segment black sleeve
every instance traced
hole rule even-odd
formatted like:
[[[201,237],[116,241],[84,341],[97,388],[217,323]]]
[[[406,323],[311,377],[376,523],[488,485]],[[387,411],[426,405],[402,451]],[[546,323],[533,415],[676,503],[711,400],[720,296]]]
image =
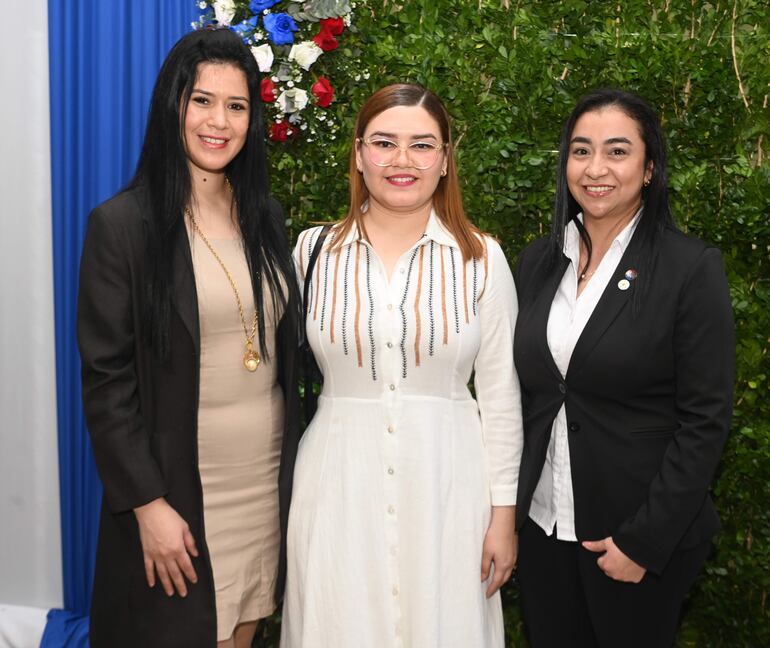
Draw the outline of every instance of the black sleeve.
[[[676,379],[676,404],[679,427],[667,449],[658,472],[650,484],[645,502],[634,514],[622,524],[613,538],[618,547],[636,562],[654,573],[660,573],[678,544],[704,503],[730,428],[735,370],[735,331],[729,290],[719,250],[707,247],[696,262],[679,295],[672,346],[675,357]]]
[[[100,206],[90,214],[81,262],[77,320],[77,333],[82,365],[82,381],[84,408],[95,457],[108,505],[115,512],[127,511],[164,495],[167,491],[158,465],[151,451],[149,438],[140,409],[135,360],[135,332],[132,305],[137,296],[132,294],[132,266],[130,260],[130,248],[115,213]]]

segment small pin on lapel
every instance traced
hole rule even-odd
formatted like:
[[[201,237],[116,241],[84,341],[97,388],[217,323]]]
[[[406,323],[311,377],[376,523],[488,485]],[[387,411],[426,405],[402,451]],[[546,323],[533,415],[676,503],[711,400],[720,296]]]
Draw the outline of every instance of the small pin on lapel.
[[[617,285],[619,289],[623,291],[627,290],[630,286],[630,282],[626,279],[621,279],[618,283]]]
[[[635,269],[631,268],[632,269],[628,269],[625,273],[625,279],[631,281],[637,278],[638,274],[638,273]]]

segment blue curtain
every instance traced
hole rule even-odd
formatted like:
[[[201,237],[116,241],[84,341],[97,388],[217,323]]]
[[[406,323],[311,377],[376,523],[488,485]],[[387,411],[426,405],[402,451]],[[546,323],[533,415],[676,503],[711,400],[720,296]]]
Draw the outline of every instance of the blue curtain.
[[[195,0],[49,0],[49,40],[53,245],[57,395],[64,596],[65,611],[51,611],[41,647],[87,646],[87,626],[93,576],[101,491],[81,408],[80,369],[75,334],[78,266],[88,212],[119,189],[131,178],[141,145],[150,96],[157,72],[172,44],[191,28],[191,22],[199,17]]]

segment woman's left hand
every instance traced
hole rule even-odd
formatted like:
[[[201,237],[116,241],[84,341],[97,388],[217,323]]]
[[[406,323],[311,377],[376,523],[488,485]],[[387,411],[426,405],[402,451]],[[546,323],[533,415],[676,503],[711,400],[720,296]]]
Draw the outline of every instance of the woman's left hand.
[[[608,577],[618,581],[634,583],[639,583],[646,573],[646,569],[633,561],[617,547],[611,536],[602,540],[582,542],[583,547],[592,552],[606,552],[596,560],[599,567]]]
[[[489,599],[504,583],[510,579],[517,562],[518,544],[518,537],[515,531],[515,506],[493,506],[490,524],[485,536],[483,547],[481,571],[481,582],[488,579],[494,563],[494,569],[485,596]]]

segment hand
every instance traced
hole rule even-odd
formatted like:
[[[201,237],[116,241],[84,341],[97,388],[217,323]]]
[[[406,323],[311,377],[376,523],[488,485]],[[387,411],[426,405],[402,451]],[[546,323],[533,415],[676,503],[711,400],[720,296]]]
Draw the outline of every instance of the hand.
[[[517,562],[518,542],[518,537],[515,531],[515,506],[494,506],[492,510],[492,518],[484,539],[481,570],[481,582],[488,580],[493,563],[494,565],[493,575],[488,585],[485,597],[490,598],[504,583],[510,579]]]
[[[162,497],[147,504],[134,509],[138,524],[144,559],[144,563],[148,585],[154,588],[156,571],[164,590],[169,597],[177,591],[182,598],[188,594],[184,576],[192,583],[197,583],[197,576],[189,555],[197,557],[198,553],[193,537],[186,522]]]
[[[602,540],[582,542],[583,547],[592,552],[605,552],[597,561],[598,566],[608,577],[621,582],[639,583],[646,573],[646,569],[635,562],[623,553],[615,544],[611,536]]]

